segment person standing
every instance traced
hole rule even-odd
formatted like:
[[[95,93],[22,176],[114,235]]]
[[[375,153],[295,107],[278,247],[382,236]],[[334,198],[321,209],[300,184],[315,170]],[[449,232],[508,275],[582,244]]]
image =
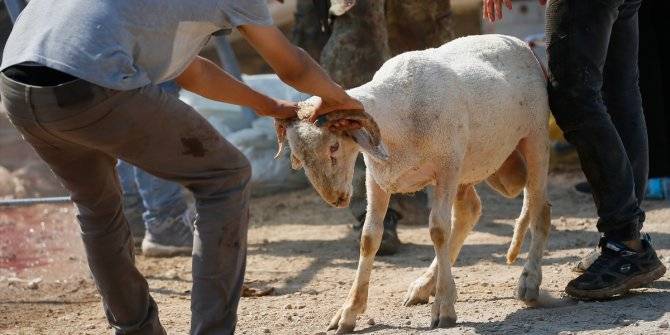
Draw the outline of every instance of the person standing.
[[[650,283],[662,277],[666,269],[657,256],[648,238],[641,235],[645,214],[640,205],[644,197],[649,167],[647,135],[638,80],[638,12],[641,0],[592,1],[574,0],[553,0],[548,2],[546,13],[546,33],[549,74],[549,104],[559,126],[563,130],[566,140],[577,149],[582,168],[591,187],[599,219],[596,227],[603,235],[599,243],[601,250],[599,256],[581,275],[569,282],[565,290],[568,295],[578,299],[603,299],[626,293],[630,290]],[[483,4],[483,16],[493,22],[502,19],[502,6],[512,7],[512,0],[485,0]],[[547,0],[538,0],[543,6]]]
[[[191,302],[191,334],[232,334],[235,329],[237,308],[245,269],[249,195],[248,184],[251,174],[249,161],[192,108],[159,88],[158,84],[174,79],[183,88],[211,99],[250,107],[261,115],[283,118],[296,117],[296,103],[272,99],[246,86],[198,54],[212,35],[235,27],[286,83],[301,91],[321,97],[315,116],[339,109],[362,109],[361,103],[350,97],[302,50],[292,45],[273,24],[265,0],[119,0],[109,1],[87,0],[31,0],[17,21],[6,44],[0,69],[0,96],[9,118],[69,191],[76,206],[88,264],[100,293],[108,322],[117,334],[166,334],[159,320],[157,306],[149,293],[147,282],[134,265],[132,238],[122,210],[121,190],[115,169],[117,159],[122,159],[156,176],[184,185],[194,194],[197,217],[194,230]]]

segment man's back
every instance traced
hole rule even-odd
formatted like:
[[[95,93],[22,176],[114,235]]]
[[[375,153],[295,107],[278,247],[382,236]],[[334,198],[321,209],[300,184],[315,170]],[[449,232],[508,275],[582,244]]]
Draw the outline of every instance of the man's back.
[[[2,70],[12,65],[24,62],[35,62],[105,87],[124,90],[132,89],[152,83],[159,83],[174,78],[186,67],[208,40],[212,33],[242,22],[269,25],[271,21],[265,2],[261,0],[247,1],[227,1],[205,0],[193,1],[171,0],[116,0],[112,1],[86,0],[55,1],[49,0],[32,0],[20,16],[7,43],[3,57]]]

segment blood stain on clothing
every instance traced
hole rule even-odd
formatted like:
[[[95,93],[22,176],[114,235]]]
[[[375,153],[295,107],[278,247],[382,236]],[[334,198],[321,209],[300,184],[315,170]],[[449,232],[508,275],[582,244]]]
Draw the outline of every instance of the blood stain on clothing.
[[[183,155],[190,155],[196,157],[204,157],[205,153],[207,152],[202,143],[198,138],[181,138],[181,143],[184,148]]]

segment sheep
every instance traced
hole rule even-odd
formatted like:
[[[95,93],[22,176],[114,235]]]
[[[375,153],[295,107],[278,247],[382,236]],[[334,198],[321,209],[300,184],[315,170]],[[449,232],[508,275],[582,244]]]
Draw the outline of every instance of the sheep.
[[[433,49],[403,53],[387,61],[367,84],[348,90],[349,94],[362,102],[364,110],[338,111],[319,117],[314,124],[306,121],[314,110],[315,101],[311,98],[300,103],[298,118],[276,122],[280,153],[286,139],[290,147],[292,167],[296,169],[303,167],[310,182],[325,201],[336,207],[348,207],[355,160],[359,152],[363,153],[366,166],[367,212],[361,236],[359,265],[353,285],[345,303],[332,319],[328,329],[343,333],[354,331],[356,317],[366,310],[369,281],[374,258],[382,236],[384,215],[391,194],[416,192],[429,185],[434,186],[429,223],[429,231],[436,255],[428,270],[409,286],[404,302],[406,306],[427,302],[431,294],[435,295],[431,316],[431,327],[452,327],[458,318],[455,311],[456,291],[451,269],[466,237],[480,217],[482,207],[474,185],[484,180],[500,194],[511,199],[524,191],[523,204],[506,257],[509,265],[517,258],[527,228],[531,227],[532,239],[528,256],[518,283],[517,297],[530,304],[538,299],[541,280],[541,261],[550,226],[550,207],[546,193],[549,154],[548,125],[549,110],[545,76],[536,58],[524,41],[504,35],[483,35],[460,38]],[[345,119],[353,127],[335,128],[333,123]]]

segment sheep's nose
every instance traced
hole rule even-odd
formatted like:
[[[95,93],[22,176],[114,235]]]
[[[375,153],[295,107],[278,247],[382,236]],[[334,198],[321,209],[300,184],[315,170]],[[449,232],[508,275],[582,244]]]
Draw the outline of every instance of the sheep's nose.
[[[336,201],[335,204],[336,207],[339,207],[347,203],[348,199],[349,198],[347,194],[341,194]]]

